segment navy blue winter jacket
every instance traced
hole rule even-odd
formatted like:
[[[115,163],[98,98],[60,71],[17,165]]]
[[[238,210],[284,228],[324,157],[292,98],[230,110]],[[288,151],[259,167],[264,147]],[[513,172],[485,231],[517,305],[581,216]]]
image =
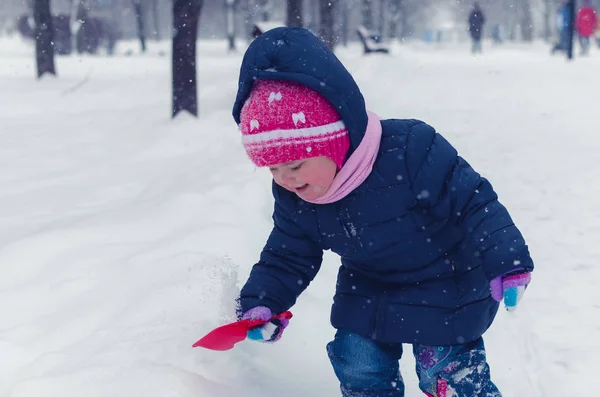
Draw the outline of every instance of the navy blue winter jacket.
[[[469,14],[469,31],[471,35],[474,40],[480,40],[482,36],[482,32],[485,21],[485,17],[483,13],[480,8],[476,8]]]
[[[241,312],[256,306],[268,306],[275,314],[289,309],[320,270],[323,250],[331,250],[340,255],[341,261],[331,315],[332,325],[379,341],[442,345],[464,343],[480,337],[490,325],[498,309],[498,303],[491,298],[489,280],[516,268],[533,269],[533,264],[523,238],[488,181],[475,172],[447,141],[430,126],[418,120],[381,120],[383,133],[377,160],[370,175],[357,189],[341,200],[331,204],[317,205],[306,202],[293,193],[273,184],[275,202],[273,230],[240,295]],[[300,28],[279,28],[267,32],[252,43],[244,57],[240,72],[239,89],[233,111],[234,118],[239,125],[241,108],[249,94],[255,79],[284,79],[302,83],[324,95],[339,111],[350,133],[352,150],[358,146],[366,129],[367,117],[364,100],[353,78],[331,51],[308,31]]]

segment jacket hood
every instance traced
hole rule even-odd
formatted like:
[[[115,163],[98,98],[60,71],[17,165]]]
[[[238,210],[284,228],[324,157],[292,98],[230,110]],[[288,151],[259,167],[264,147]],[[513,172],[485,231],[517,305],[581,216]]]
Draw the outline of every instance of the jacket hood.
[[[240,112],[252,89],[253,83],[256,79],[271,80],[288,80],[303,84],[323,95],[339,112],[349,133],[351,144],[350,153],[359,145],[365,132],[368,119],[364,99],[352,76],[330,49],[319,39],[304,28],[294,28],[282,27],[267,31],[252,42],[244,55],[240,71],[238,90],[232,114],[236,123],[240,124]]]

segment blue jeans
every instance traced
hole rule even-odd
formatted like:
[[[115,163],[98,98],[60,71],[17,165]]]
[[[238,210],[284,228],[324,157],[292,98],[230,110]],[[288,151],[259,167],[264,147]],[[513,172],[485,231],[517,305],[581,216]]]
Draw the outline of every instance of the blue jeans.
[[[399,369],[399,361],[402,355],[402,344],[394,344],[380,343],[343,330],[338,330],[333,341],[327,344],[327,351],[335,372],[340,382],[343,397],[404,397],[404,384]],[[501,397],[500,392],[491,381],[482,338],[462,345],[442,346],[432,346],[412,345],[416,361],[416,372],[419,379],[419,388],[427,395],[433,397],[453,397],[474,396]]]

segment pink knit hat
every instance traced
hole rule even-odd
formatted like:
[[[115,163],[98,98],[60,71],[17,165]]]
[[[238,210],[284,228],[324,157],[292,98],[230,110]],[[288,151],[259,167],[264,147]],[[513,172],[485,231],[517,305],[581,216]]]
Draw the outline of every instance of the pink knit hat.
[[[246,151],[253,163],[259,167],[268,166],[319,156],[328,156],[341,169],[350,145],[348,132],[340,116],[332,104],[319,93],[299,83],[281,80],[256,80],[250,95],[241,110],[239,127],[242,133],[242,140]]]

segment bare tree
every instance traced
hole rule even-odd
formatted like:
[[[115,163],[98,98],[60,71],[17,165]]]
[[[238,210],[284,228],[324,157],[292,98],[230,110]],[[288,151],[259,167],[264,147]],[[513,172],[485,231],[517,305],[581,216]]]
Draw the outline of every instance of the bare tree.
[[[521,0],[521,19],[520,17],[521,24],[521,28],[522,40],[531,42],[533,39],[533,24],[531,7],[530,0]]]
[[[378,26],[377,27],[380,37],[384,37],[386,16],[389,0],[379,0]]]
[[[196,42],[199,20],[203,4],[203,0],[175,0],[173,6],[173,25],[174,33],[172,47],[172,116],[175,117],[179,112],[184,110],[196,116],[198,115],[197,96],[196,69]]]
[[[154,37],[156,41],[160,41],[161,36],[160,33],[160,21],[159,17],[158,0],[152,0],[152,12],[154,28]]]
[[[272,5],[270,0],[258,0],[258,2],[257,7],[258,7],[261,18],[262,21],[265,22],[270,20],[270,16],[271,10]]]
[[[415,4],[415,2],[410,0],[400,0],[400,29],[399,38],[403,40],[409,36],[413,35],[415,16],[418,12],[421,6],[420,3]],[[418,2],[425,0],[415,0]]]
[[[228,48],[231,52],[235,50],[235,16],[236,0],[225,0],[226,12],[226,26],[228,42]]]
[[[553,15],[552,10],[552,0],[543,0],[544,2],[544,39],[549,42],[551,40],[552,34],[552,28],[551,15]]]
[[[308,5],[308,18],[305,18],[304,21],[305,27],[313,31],[318,30],[319,24],[319,14],[322,1],[318,0],[309,0]]]
[[[569,60],[573,60],[573,41],[575,33],[575,29],[576,7],[576,0],[568,0],[567,5],[569,9],[569,13],[570,17],[568,23],[568,30],[569,34],[568,41],[567,56]]]
[[[302,27],[303,25],[302,2],[302,0],[287,0],[287,18],[286,25],[290,27]],[[322,4],[327,2],[322,1]]]
[[[146,49],[145,30],[144,24],[143,11],[142,7],[141,0],[132,0],[132,3],[136,19],[136,22],[141,49],[142,53],[145,53]]]
[[[401,0],[391,0],[389,8],[389,27],[388,36],[391,38],[395,38],[399,36],[398,26],[401,25],[403,12],[402,13],[403,1]]]
[[[518,15],[516,12],[516,7],[511,3],[505,2],[507,3],[502,3],[502,10],[501,10],[504,22],[506,33],[507,31],[507,38],[512,41],[515,41],[517,38],[517,25]]]
[[[39,79],[45,72],[56,76],[54,60],[54,50],[52,42],[53,38],[53,29],[52,18],[50,8],[50,0],[34,0],[33,5],[33,12],[35,24],[35,37],[37,76]]]
[[[369,30],[373,29],[373,5],[372,0],[363,0],[361,9],[362,15],[362,25]]]
[[[241,9],[243,9],[245,14],[244,19],[244,26],[246,38],[249,41],[251,41],[253,37],[253,26],[255,18],[255,8],[252,0],[241,0]]]
[[[327,45],[329,49],[333,50],[337,41],[335,37],[334,30],[334,7],[336,6],[337,0],[331,0],[327,1],[320,1],[320,15],[319,36],[323,42]]]
[[[74,52],[77,48],[77,39],[78,33],[82,23],[79,18],[80,10],[83,6],[83,0],[73,0],[72,3],[70,13],[70,27],[72,47],[71,47]]]
[[[340,28],[341,30],[342,42],[345,47],[348,43],[349,29],[349,13],[351,8],[354,4],[354,0],[344,0],[340,2],[342,3],[338,3],[337,7],[341,15],[341,24]]]

